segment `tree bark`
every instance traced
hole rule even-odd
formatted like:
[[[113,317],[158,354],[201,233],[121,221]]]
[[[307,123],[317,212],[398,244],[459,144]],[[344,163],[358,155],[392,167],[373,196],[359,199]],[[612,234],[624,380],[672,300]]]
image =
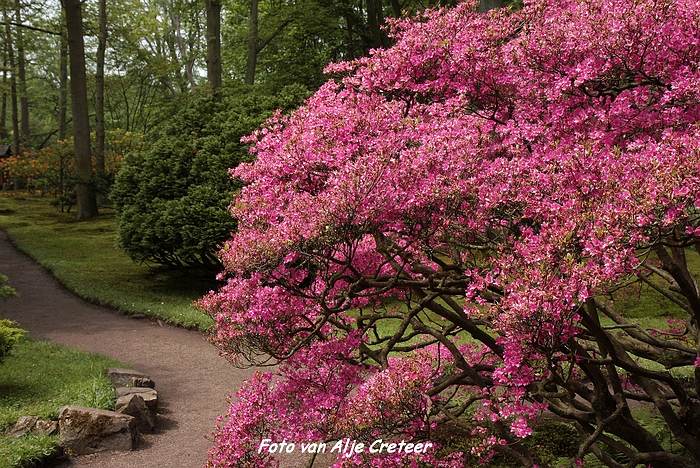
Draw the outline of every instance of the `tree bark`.
[[[480,0],[479,5],[477,11],[483,13],[488,11],[492,9],[505,7],[507,0]]]
[[[13,143],[12,151],[15,156],[21,154],[20,130],[19,121],[19,115],[17,89],[17,81],[15,63],[13,41],[12,30],[10,26],[10,18],[7,11],[3,11],[5,23],[5,38],[7,49],[7,55],[9,67],[11,73],[10,78],[10,94],[12,113]]]
[[[20,155],[22,150],[21,147],[18,100],[17,85],[17,81],[15,73],[15,67],[12,47],[10,44],[10,66],[12,70],[11,79],[11,98],[12,116],[13,138],[13,155]]]
[[[247,62],[245,78],[245,85],[254,85],[258,49],[257,45],[258,41],[258,29],[259,25],[258,12],[258,0],[250,0],[250,16],[248,42],[247,53]]]
[[[3,47],[3,67],[2,90],[3,88],[2,97],[2,101],[0,111],[0,139],[7,139],[9,135],[8,135],[6,122],[7,118],[7,101],[8,95],[6,90],[7,88],[7,47]]]
[[[398,0],[390,0],[390,2],[394,17],[399,18],[402,16],[402,11]]]
[[[60,37],[60,74],[59,89],[58,112],[58,133],[57,137],[59,141],[64,141],[66,138],[67,124],[67,97],[68,75],[68,50],[67,39],[64,33]]]
[[[209,85],[216,99],[220,101],[220,90],[222,82],[221,54],[220,49],[220,33],[221,11],[221,4],[220,0],[205,0],[206,18],[207,23],[206,30],[207,52],[207,72]]]
[[[21,5],[20,0],[16,0],[15,16],[16,28],[16,35],[15,40],[17,47],[17,72],[19,80],[18,86],[21,115],[21,123],[20,127],[21,137],[21,144],[26,145],[30,133],[29,122],[29,110],[27,92],[26,78],[25,57],[23,41],[23,32],[20,25],[22,24],[21,13]]]
[[[173,31],[181,59],[184,63],[186,75],[190,85],[190,89],[194,90],[197,86],[193,71],[194,65],[194,58],[188,58],[188,52],[182,33],[181,23],[182,19],[180,14],[177,14],[171,11],[170,16],[173,27]]]
[[[253,85],[256,71],[257,58],[258,54],[278,36],[283,32],[286,27],[290,24],[292,20],[288,19],[280,23],[274,32],[273,32],[263,40],[259,39],[258,16],[258,0],[251,0],[251,13],[250,28],[248,44],[248,51],[245,84]]]
[[[96,135],[95,158],[95,169],[98,180],[103,180],[105,172],[105,129],[104,106],[104,79],[105,57],[107,37],[107,25],[106,0],[99,0],[98,5],[98,44],[96,60],[96,66],[95,83],[96,87],[95,94],[95,131]],[[98,193],[97,198],[98,204],[103,203],[107,200],[102,193]]]
[[[367,0],[367,11],[368,25],[371,33],[373,46],[375,48],[386,47],[388,43],[386,36],[381,29],[384,23],[383,8],[382,0]]]
[[[95,191],[90,187],[93,177],[91,155],[86,73],[83,34],[82,14],[80,0],[61,0],[65,11],[68,36],[68,43],[71,81],[71,99],[73,119],[74,147],[74,154],[77,179],[76,187],[77,197],[77,219],[81,220],[93,218],[98,214]]]

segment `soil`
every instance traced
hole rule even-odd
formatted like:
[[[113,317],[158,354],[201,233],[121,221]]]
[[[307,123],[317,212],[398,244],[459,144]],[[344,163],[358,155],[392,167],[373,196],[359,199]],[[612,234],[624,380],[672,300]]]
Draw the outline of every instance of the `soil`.
[[[155,322],[130,318],[110,309],[88,303],[71,293],[43,268],[13,246],[4,232],[0,230],[0,272],[9,278],[8,285],[16,289],[21,297],[0,301],[0,317],[14,320],[29,331],[30,337],[109,356],[147,374],[155,381],[159,396],[160,413],[155,433],[144,436],[144,440],[135,451],[118,453],[114,452],[73,458],[53,463],[54,467],[127,468],[192,468],[204,466],[211,443],[207,438],[216,425],[216,417],[227,410],[227,399],[255,371],[251,369],[240,370],[231,366],[201,334]],[[281,462],[281,468],[294,468],[306,466],[308,462],[295,454]]]

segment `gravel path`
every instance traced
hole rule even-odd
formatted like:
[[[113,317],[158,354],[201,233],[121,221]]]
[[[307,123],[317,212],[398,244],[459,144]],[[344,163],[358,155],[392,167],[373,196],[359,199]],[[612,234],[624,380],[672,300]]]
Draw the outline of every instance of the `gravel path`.
[[[146,442],[135,451],[124,453],[107,453],[76,458],[64,463],[60,467],[88,466],[92,468],[200,468],[205,464],[207,451],[211,444],[205,437],[213,431],[216,417],[227,410],[226,396],[234,392],[253,371],[236,369],[218,355],[217,350],[198,333],[142,320],[134,320],[106,308],[96,306],[78,298],[68,291],[40,266],[26,255],[17,251],[9,241],[6,233],[0,230],[0,272],[10,278],[7,284],[19,291],[20,298],[0,302],[0,317],[15,320],[30,332],[31,337],[110,356],[148,374],[156,383],[162,410],[156,433],[146,436]],[[297,468],[305,465],[301,459],[295,457],[282,461],[282,468]]]

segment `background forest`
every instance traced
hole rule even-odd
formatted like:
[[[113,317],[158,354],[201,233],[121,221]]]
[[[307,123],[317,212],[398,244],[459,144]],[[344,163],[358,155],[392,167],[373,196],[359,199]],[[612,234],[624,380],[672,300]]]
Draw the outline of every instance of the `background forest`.
[[[0,174],[0,188],[26,188],[53,195],[62,211],[77,205],[78,219],[94,218],[109,192],[119,212],[119,243],[134,260],[211,270],[219,268],[214,252],[235,226],[225,210],[237,185],[229,179],[227,170],[249,156],[239,139],[255,129],[278,108],[286,112],[296,107],[328,78],[322,72],[327,63],[357,58],[390,43],[385,27],[387,20],[440,4],[415,0],[397,0],[201,1],[167,0],[146,1],[2,0],[2,73],[0,107]],[[504,2],[485,1],[480,9],[488,9]],[[122,176],[115,176],[125,166]]]

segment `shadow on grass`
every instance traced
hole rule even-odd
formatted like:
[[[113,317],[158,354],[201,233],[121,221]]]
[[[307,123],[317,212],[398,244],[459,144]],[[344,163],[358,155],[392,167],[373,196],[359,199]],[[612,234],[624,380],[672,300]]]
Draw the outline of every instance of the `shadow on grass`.
[[[24,401],[31,401],[44,394],[43,385],[32,382],[28,382],[21,384],[10,382],[12,383],[6,383],[0,382],[0,405],[6,408],[12,405],[19,406]]]

